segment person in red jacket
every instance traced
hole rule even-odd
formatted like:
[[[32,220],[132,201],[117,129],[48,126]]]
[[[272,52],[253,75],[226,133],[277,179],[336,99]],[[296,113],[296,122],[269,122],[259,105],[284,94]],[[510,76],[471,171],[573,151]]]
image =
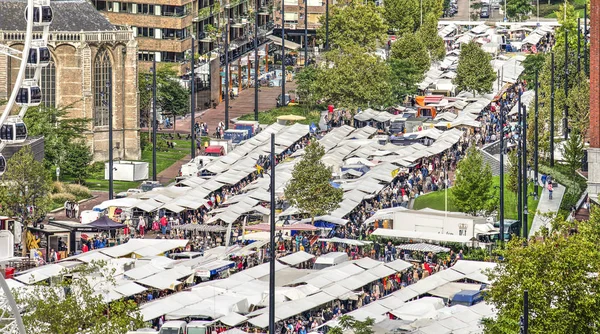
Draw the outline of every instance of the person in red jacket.
[[[87,250],[89,250],[87,245],[85,242],[82,247],[82,252],[85,253],[89,251]]]

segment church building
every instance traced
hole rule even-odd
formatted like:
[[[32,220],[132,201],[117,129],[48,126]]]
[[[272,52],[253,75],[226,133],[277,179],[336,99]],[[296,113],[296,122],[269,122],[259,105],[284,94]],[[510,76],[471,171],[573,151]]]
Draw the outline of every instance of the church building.
[[[88,2],[84,0],[52,0],[51,4],[54,15],[50,30],[48,45],[52,57],[50,65],[42,69],[40,84],[42,92],[42,102],[45,106],[61,108],[67,107],[70,117],[86,118],[90,120],[85,136],[96,161],[108,160],[109,104],[109,93],[112,97],[114,159],[139,160],[141,156],[140,148],[137,74],[137,43],[131,30],[119,30],[113,25]],[[24,15],[27,1],[19,0],[0,0],[0,43],[16,49],[22,49],[25,38],[26,22]],[[20,65],[20,60],[0,54],[0,100],[6,100],[11,93]],[[41,33],[34,34],[34,39],[41,37]]]

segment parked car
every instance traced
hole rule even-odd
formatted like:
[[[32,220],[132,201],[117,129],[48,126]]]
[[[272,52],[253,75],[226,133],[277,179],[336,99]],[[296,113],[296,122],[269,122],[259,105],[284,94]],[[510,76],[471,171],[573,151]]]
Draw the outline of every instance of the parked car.
[[[158,187],[162,187],[162,183],[161,185],[158,181],[144,181],[140,187],[140,188],[143,192],[147,192],[152,190],[153,189]]]

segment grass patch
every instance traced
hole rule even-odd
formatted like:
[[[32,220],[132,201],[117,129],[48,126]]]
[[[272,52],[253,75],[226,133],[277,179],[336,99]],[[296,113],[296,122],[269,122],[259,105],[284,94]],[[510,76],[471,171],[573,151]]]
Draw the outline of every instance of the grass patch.
[[[306,119],[297,123],[311,125],[309,124],[313,123],[317,126],[319,124],[321,112],[319,111],[312,111],[308,112],[304,106],[299,105],[295,106],[288,106],[280,108],[276,108],[263,112],[259,112],[259,118],[258,120],[260,124],[265,124],[269,125],[277,122],[277,117],[285,115],[296,115],[306,117]],[[254,114],[250,113],[242,116],[237,119],[241,120],[245,120],[254,121]]]
[[[413,209],[417,210],[427,208],[444,211],[445,209],[445,191],[437,191],[424,195],[420,196],[414,201]],[[516,193],[512,192],[505,188],[505,219],[517,219],[517,201],[518,197]],[[528,216],[528,230],[531,225],[534,217],[532,213],[536,211],[538,203],[538,201],[534,200],[532,196],[528,196],[528,209],[530,213]],[[452,200],[451,189],[448,190],[448,211],[453,212],[458,211]],[[492,187],[498,187],[500,183],[499,176],[495,176],[493,179],[493,183]],[[534,185],[529,185],[529,193],[533,193],[534,189]],[[508,175],[505,179],[505,186],[506,184]],[[541,193],[541,188],[539,190]]]
[[[189,154],[191,150],[191,141],[183,139],[170,139],[167,134],[159,134],[157,137],[157,174],[158,174]],[[108,180],[104,180],[104,162],[95,162],[90,168],[90,175],[85,181],[86,186],[91,190],[108,191]],[[148,175],[152,176],[152,144],[148,139],[148,133],[142,133],[140,138],[142,150],[142,157],[141,161],[149,163],[149,170]],[[134,181],[117,181],[113,181],[114,192],[117,193],[125,191],[132,188],[138,188],[142,182]],[[174,143],[174,148],[167,148],[167,141]],[[205,141],[205,136],[201,138]]]

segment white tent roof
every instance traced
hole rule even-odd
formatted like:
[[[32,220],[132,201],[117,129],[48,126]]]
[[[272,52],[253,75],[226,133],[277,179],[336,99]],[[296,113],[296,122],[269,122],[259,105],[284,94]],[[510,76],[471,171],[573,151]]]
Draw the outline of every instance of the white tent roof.
[[[303,251],[299,251],[292,254],[279,258],[278,260],[282,262],[291,266],[294,266],[312,259],[316,256],[309,254]]]

